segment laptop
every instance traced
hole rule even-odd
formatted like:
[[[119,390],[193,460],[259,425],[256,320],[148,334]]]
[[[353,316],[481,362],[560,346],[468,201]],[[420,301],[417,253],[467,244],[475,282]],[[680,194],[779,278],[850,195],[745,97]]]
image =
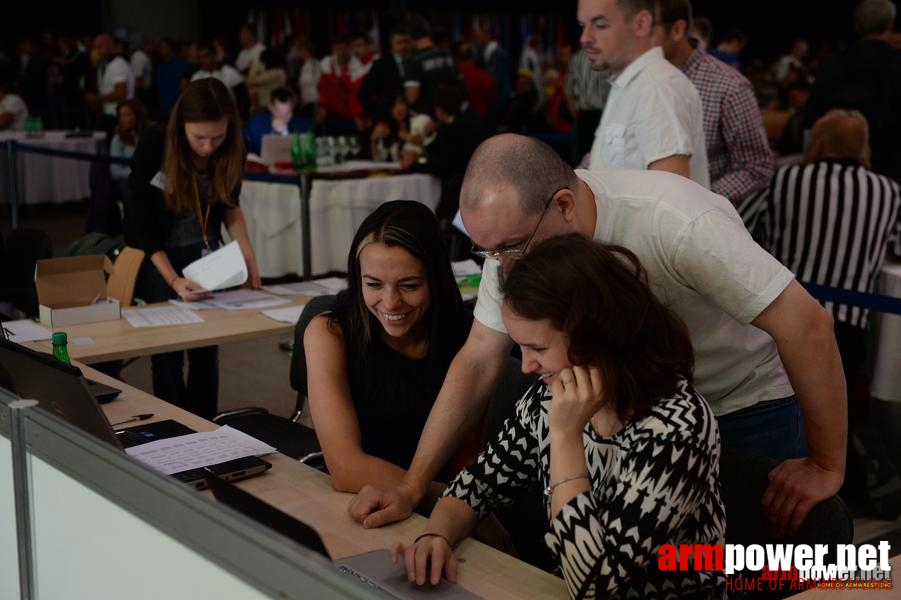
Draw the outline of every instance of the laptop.
[[[331,561],[338,571],[349,577],[360,579],[368,585],[377,588],[395,598],[418,600],[472,600],[480,597],[457,585],[444,580],[435,586],[428,585],[420,587],[414,582],[408,581],[404,564],[400,559],[396,565],[390,562],[390,550],[386,549],[371,551],[333,561],[319,535],[313,528],[230,483],[211,474],[206,474],[207,483],[216,500],[220,502]]]
[[[89,389],[86,381],[79,369],[60,361],[49,355],[35,351],[15,343],[0,339],[0,386],[24,398],[36,399],[40,407],[59,416],[73,425],[121,450],[142,443],[195,432],[174,420],[145,424],[115,432]],[[261,473],[270,468],[271,464],[257,457],[246,457],[206,467],[176,473],[172,476],[199,489],[205,489],[204,473],[207,469],[226,479],[243,479]]]
[[[267,134],[262,136],[261,141],[261,145],[260,158],[267,164],[272,165],[278,162],[285,163],[292,163],[292,153],[293,135],[287,136],[283,136],[279,134]],[[305,134],[301,134],[301,144],[305,142]]]

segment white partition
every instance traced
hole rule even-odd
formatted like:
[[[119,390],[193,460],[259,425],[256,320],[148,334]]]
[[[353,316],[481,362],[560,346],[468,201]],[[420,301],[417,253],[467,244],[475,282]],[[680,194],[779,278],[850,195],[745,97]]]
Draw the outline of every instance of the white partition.
[[[30,463],[32,481],[35,559],[35,590],[38,598],[108,598],[127,597],[131,600],[154,600],[160,598],[224,599],[229,598],[254,599],[266,596],[199,554],[41,460],[32,456]]]
[[[8,432],[0,431],[0,598],[16,598],[20,597],[18,563],[16,518],[12,462],[12,447]]]

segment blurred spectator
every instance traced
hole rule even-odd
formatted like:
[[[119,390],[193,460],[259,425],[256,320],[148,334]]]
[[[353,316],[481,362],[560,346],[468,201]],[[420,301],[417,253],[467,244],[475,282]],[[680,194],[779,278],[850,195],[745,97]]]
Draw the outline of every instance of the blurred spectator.
[[[493,112],[498,100],[494,81],[487,69],[475,64],[475,48],[469,42],[462,42],[457,46],[456,57],[458,70],[467,90],[467,100],[471,108],[483,116],[488,118]]]
[[[570,101],[571,111],[575,112],[575,122],[577,153],[577,157],[583,157],[590,151],[593,141],[610,89],[610,80],[611,74],[609,70],[595,67],[588,58],[584,50],[579,49],[570,60],[565,88],[566,95]]]
[[[350,46],[352,54],[359,60],[365,72],[368,72],[370,66],[379,56],[375,49],[371,40],[367,34],[362,32],[354,32],[350,39]]]
[[[60,35],[57,41],[59,53],[55,59],[61,78],[60,96],[61,108],[61,126],[66,129],[82,128],[87,129],[90,124],[84,97],[91,75],[91,65],[87,50],[75,37],[68,35]]]
[[[370,135],[372,158],[377,161],[396,161],[404,168],[408,168],[424,154],[427,143],[431,142],[436,127],[430,116],[422,114],[411,116],[403,91],[395,93],[394,101],[382,107],[381,113]]]
[[[237,87],[244,85],[244,79],[235,68],[227,64],[218,64],[215,58],[215,54],[211,43],[197,43],[196,57],[198,69],[193,74],[190,79],[191,82],[198,80],[212,77],[217,79],[224,83],[234,97],[235,96]]]
[[[473,30],[472,35],[477,47],[477,63],[485,67],[491,75],[494,81],[499,105],[505,103],[512,93],[513,83],[513,65],[508,51],[503,47],[491,35],[489,31],[481,26],[476,26]]]
[[[539,36],[530,33],[525,39],[520,57],[517,76],[527,69],[532,75],[535,89],[537,93],[537,98],[539,107],[544,105],[545,100],[542,77],[543,70],[543,66],[540,55],[541,49],[541,40]]]
[[[540,110],[539,93],[536,88],[533,74],[527,69],[521,68],[517,70],[513,93],[501,106],[498,132],[533,132],[542,130],[543,114]]]
[[[137,46],[131,55],[130,62],[131,69],[134,74],[136,94],[140,96],[146,91],[150,90],[152,86],[152,71],[153,67],[151,58],[142,46]]]
[[[710,41],[713,34],[713,25],[709,18],[696,16],[693,20],[691,28],[691,37],[698,41],[698,48],[703,52],[708,52]]]
[[[140,137],[149,125],[149,120],[146,109],[142,102],[136,98],[119,103],[117,110],[117,122],[115,132],[110,144],[110,156],[120,158],[131,158],[134,152]],[[123,199],[127,196],[128,187],[127,180],[130,173],[129,165],[110,164],[110,173],[119,193],[119,197]]]
[[[23,99],[29,108],[31,116],[43,117],[48,108],[49,94],[49,75],[48,71],[49,67],[48,61],[42,52],[38,52],[34,42],[30,39],[23,39],[19,44],[19,66],[18,73],[19,91]]]
[[[730,28],[722,37],[713,53],[719,59],[738,70],[741,71],[741,54],[746,44],[746,39],[743,33],[739,30],[735,28]]]
[[[434,115],[433,97],[439,84],[444,81],[457,79],[457,72],[453,59],[448,52],[436,46],[431,37],[431,31],[428,21],[420,16],[415,16],[410,23],[410,34],[413,45],[413,51],[407,70],[405,84],[405,91],[408,103],[414,111]]]
[[[298,42],[298,57],[300,61],[298,80],[298,87],[300,91],[300,115],[311,118],[315,117],[317,107],[319,100],[318,84],[321,76],[321,70],[320,63],[313,53],[312,44],[305,39]]]
[[[169,113],[174,106],[180,93],[180,82],[187,72],[188,64],[176,54],[175,48],[171,40],[165,38],[160,40],[159,47],[159,62],[156,67],[156,84],[158,99],[158,110],[157,119],[162,120],[167,119]]]
[[[410,40],[409,35],[405,28],[396,28],[391,32],[389,44],[390,54],[376,59],[361,84],[358,94],[358,100],[372,121],[378,121],[382,115],[378,114],[384,105],[391,104],[393,98],[398,92],[403,90],[403,84],[406,72],[406,63],[409,52]]]
[[[262,43],[258,42],[255,30],[249,25],[246,24],[241,26],[239,33],[239,41],[242,48],[235,61],[235,66],[242,75],[247,73],[250,69],[255,61],[257,61],[262,53],[266,48]]]
[[[807,66],[805,62],[807,57],[808,49],[808,44],[804,39],[799,39],[794,41],[789,52],[781,57],[776,64],[774,76],[777,85],[781,85],[789,76],[793,70],[797,73],[802,73],[806,76]]]
[[[784,103],[789,113],[784,127],[776,145],[776,149],[779,155],[784,156],[802,154],[804,147],[804,131],[805,113],[810,91],[810,86],[805,78],[799,78],[784,89]]]
[[[318,82],[319,98],[319,107],[316,118],[317,123],[323,123],[328,133],[345,133],[357,128],[362,131],[366,128],[363,122],[365,114],[357,99],[357,93],[363,73],[362,65],[357,57],[351,54],[348,37],[339,34],[332,40],[332,53],[320,61],[321,74]]]
[[[97,93],[87,93],[85,99],[88,104],[100,105],[102,113],[98,122],[99,128],[107,132],[110,139],[117,122],[116,114],[119,103],[133,98],[135,89],[135,79],[128,61],[116,53],[116,48],[113,38],[108,34],[104,33],[97,36],[94,41],[94,48],[97,52],[100,60],[97,69]]]
[[[901,51],[891,45],[890,41],[895,20],[895,5],[889,0],[864,0],[856,7],[855,24],[861,39],[846,50],[823,62],[811,91],[805,117],[805,124],[808,128],[831,107],[859,110],[865,116],[870,126],[872,157],[872,169],[897,181],[901,181],[901,100]]]
[[[269,106],[270,95],[273,90],[284,86],[287,82],[287,73],[284,59],[282,54],[278,49],[271,48],[263,51],[260,56],[258,69],[251,69],[246,78],[246,83],[251,100],[251,106],[255,108],[264,108]]]
[[[0,130],[13,131],[20,131],[24,129],[25,122],[29,115],[27,105],[19,95],[8,93],[8,82],[4,80],[0,80]]]
[[[281,87],[271,91],[268,107],[254,114],[249,118],[245,128],[245,137],[248,152],[260,154],[262,137],[268,134],[277,134],[286,136],[296,132],[303,132],[309,129],[310,123],[294,115],[296,104],[296,96],[290,88]]]

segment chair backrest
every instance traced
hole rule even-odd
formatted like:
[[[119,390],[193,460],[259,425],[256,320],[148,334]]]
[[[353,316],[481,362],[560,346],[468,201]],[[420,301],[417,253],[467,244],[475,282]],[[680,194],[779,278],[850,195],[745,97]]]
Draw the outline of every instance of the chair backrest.
[[[108,296],[119,300],[121,307],[126,307],[132,304],[137,277],[145,256],[144,251],[126,246],[120,252],[114,263],[112,272],[107,282],[107,290]]]
[[[329,311],[335,306],[336,295],[324,295],[315,297],[306,304],[295,326],[293,350],[290,367],[290,383],[292,388],[298,392],[296,410],[300,411],[303,407],[307,394],[307,371],[303,340],[305,330],[311,321],[318,315]]]
[[[768,535],[767,519],[762,506],[761,499],[769,483],[768,473],[779,463],[773,459],[735,448],[723,447],[720,462],[721,496],[726,510],[727,520],[726,542],[745,545],[775,543],[808,544],[829,544],[830,554],[826,562],[835,562],[835,544],[851,543],[853,536],[853,516],[842,500],[836,495],[821,502],[811,509],[796,536],[784,539],[774,539]]]

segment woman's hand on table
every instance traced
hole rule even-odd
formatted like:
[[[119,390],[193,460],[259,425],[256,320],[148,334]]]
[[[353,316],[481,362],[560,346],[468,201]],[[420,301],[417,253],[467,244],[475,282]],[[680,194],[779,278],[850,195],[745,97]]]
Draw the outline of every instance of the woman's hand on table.
[[[449,582],[456,583],[458,562],[450,545],[444,537],[436,534],[422,536],[411,545],[405,546],[399,542],[395,543],[391,550],[391,558],[392,564],[396,564],[399,558],[403,558],[405,564],[408,580],[421,586],[427,584],[436,585],[440,583],[443,574]]]
[[[189,279],[179,276],[173,282],[171,286],[182,300],[191,302],[213,298],[213,294],[197,283]]]

